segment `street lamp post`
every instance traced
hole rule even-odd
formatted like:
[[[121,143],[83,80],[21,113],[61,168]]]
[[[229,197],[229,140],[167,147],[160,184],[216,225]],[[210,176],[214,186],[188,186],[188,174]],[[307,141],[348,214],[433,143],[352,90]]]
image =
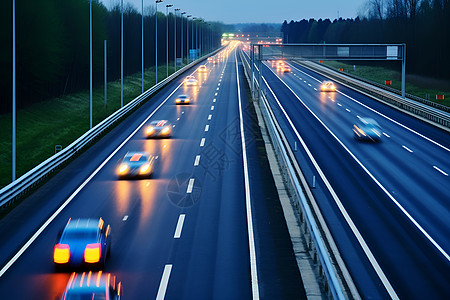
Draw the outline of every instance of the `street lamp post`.
[[[168,52],[169,52],[168,41],[168,8],[174,6],[170,4],[168,5],[166,5],[166,79],[169,75],[168,76],[169,71],[168,73],[169,64],[168,62],[169,57]]]
[[[142,16],[141,23],[141,50],[142,76],[142,86],[141,93],[145,92],[144,91],[144,4],[143,6],[144,0],[142,0],[141,3],[141,18]]]
[[[155,8],[156,6],[155,13],[155,68],[156,82],[157,85],[158,81],[158,52],[157,54],[158,48],[158,42],[157,44],[158,39],[157,34],[158,32],[157,27],[158,23],[157,14],[157,4],[163,2],[163,0],[156,0],[156,3]]]
[[[89,36],[90,42],[90,129],[92,129],[92,108],[93,90],[92,92],[93,87],[93,83],[92,66],[92,22],[92,0],[90,0],[90,38]]]
[[[177,55],[176,38],[176,32],[177,30],[176,25],[177,11],[181,10],[178,8],[177,8],[173,10],[175,11],[174,15],[174,59],[175,73],[177,69],[176,63],[177,61]]]
[[[190,60],[190,51],[191,47],[190,49],[189,36],[189,18],[193,17],[191,16],[193,15],[188,15],[187,18],[187,59],[189,64]],[[192,37],[191,38],[192,40]]]
[[[194,49],[194,47],[196,44],[197,35],[195,38],[195,45],[194,42],[194,24],[192,24],[192,49]],[[197,23],[194,21],[198,18],[194,17],[192,18],[194,23]],[[195,50],[195,54],[196,52],[198,50]]]
[[[181,53],[182,63],[183,65],[184,51],[183,34],[183,15],[187,13],[186,12],[182,12],[181,15]]]
[[[121,0],[121,107],[123,107],[123,0]]]
[[[12,40],[13,43],[12,48],[13,53],[12,54],[12,65],[13,63],[12,74],[13,78],[12,79],[13,83],[12,88],[12,181],[16,181],[16,31],[15,8],[15,0],[13,0],[12,7],[12,29],[13,33]]]

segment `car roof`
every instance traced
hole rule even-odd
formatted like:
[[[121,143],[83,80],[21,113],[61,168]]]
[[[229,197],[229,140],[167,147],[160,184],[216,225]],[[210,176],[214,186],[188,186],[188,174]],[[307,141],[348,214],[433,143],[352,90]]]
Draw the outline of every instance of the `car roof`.
[[[157,120],[153,121],[149,124],[151,125],[158,126],[158,127],[167,125],[168,124],[169,124],[168,120]]]
[[[80,218],[76,219],[69,219],[69,220],[65,228],[65,231],[88,230],[97,230],[98,228],[102,228],[104,224],[104,222],[102,218],[96,219],[87,218],[83,219],[84,218]]]
[[[180,98],[186,98],[189,97],[185,94],[181,94],[177,97]]]
[[[115,278],[109,273],[103,273],[102,271],[96,272],[88,271],[90,272],[76,273],[74,272],[69,279],[68,283],[66,287],[65,296],[69,293],[79,294],[80,293],[92,293],[92,292],[105,294],[109,294],[109,288],[111,284],[114,284]]]
[[[359,117],[359,120],[362,124],[367,125],[375,125],[379,126],[379,125],[374,119],[370,118],[361,117],[360,119]]]

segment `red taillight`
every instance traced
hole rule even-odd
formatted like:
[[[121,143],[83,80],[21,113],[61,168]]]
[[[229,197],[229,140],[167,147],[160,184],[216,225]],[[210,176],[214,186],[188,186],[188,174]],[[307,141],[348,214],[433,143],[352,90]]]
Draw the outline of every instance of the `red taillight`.
[[[101,253],[101,244],[99,243],[94,243],[92,244],[88,244],[85,249],[84,254],[84,261],[87,263],[96,263],[100,261]]]
[[[59,244],[59,243],[55,245],[54,250],[53,258],[55,263],[63,264],[64,263],[68,263],[70,258],[70,248],[68,244]]]

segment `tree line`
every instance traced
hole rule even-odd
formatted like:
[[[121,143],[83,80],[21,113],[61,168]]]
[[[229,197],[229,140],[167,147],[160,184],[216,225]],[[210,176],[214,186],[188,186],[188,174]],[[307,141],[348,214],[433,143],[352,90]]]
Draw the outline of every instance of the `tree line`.
[[[22,0],[16,2],[16,53],[17,107],[22,108],[47,99],[89,89],[89,0]],[[158,22],[158,65],[166,63],[166,24],[168,20],[169,48],[169,62],[173,64],[174,51],[175,17],[176,19],[177,57],[181,57],[181,31],[183,26],[183,51],[185,58],[189,48],[197,48],[192,43],[192,28],[198,29],[198,43],[203,42],[203,50],[220,46],[221,31],[222,24],[215,22],[208,24],[201,19],[194,20],[171,13],[167,16],[159,11],[155,16],[155,4],[144,9],[144,68],[155,66],[155,23]],[[93,0],[92,7],[93,31],[93,79],[94,87],[103,85],[104,67],[104,40],[107,40],[107,52],[108,80],[120,79],[121,23],[121,6],[117,5],[108,10],[99,0]],[[11,112],[12,94],[12,0],[7,0],[0,3],[0,37],[2,41],[0,48],[0,85],[2,92],[0,96],[0,114]],[[141,12],[130,5],[124,5],[124,77],[141,71]],[[186,45],[189,25],[190,46]]]
[[[401,43],[406,43],[407,47],[406,61],[407,65],[407,72],[442,79],[450,79],[450,60],[448,55],[450,47],[450,0],[368,0],[364,14],[354,19],[336,19],[332,21],[328,19],[292,21],[283,23],[281,30],[284,36],[285,42],[292,43],[384,43],[388,44]]]

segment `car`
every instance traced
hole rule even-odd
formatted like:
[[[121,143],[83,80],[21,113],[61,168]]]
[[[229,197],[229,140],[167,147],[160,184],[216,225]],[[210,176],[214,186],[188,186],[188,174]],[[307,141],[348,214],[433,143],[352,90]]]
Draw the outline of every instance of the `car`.
[[[322,92],[326,92],[326,91],[330,92],[334,92],[336,89],[336,87],[333,82],[329,81],[323,81],[320,87],[320,89]]]
[[[207,60],[209,62],[210,62],[214,59],[212,57],[208,57]]]
[[[125,157],[121,161],[117,169],[117,175],[121,178],[131,178],[146,177],[150,178],[153,174],[154,164],[156,157],[146,152],[130,152],[132,151],[126,153]]]
[[[187,95],[183,94],[181,95],[180,95],[175,99],[175,103],[178,105],[179,104],[188,104],[190,103],[190,99]]]
[[[187,76],[184,82],[184,85],[187,86],[197,86],[198,82],[196,78],[193,76]]]
[[[172,124],[167,120],[155,120],[157,121],[152,121],[149,126],[146,127],[145,132],[147,138],[154,138],[171,137],[172,133]]]
[[[207,72],[207,67],[204,65],[200,65],[198,69],[198,72],[203,73],[203,72]]]
[[[365,140],[370,141],[376,142],[381,141],[382,130],[380,126],[374,119],[368,118],[359,118],[357,122],[353,126],[354,138],[359,141]]]
[[[290,66],[286,65],[284,66],[283,66],[281,70],[282,70],[283,73],[290,73],[291,71],[291,70]]]
[[[102,218],[95,219],[87,218],[80,218],[74,219],[70,218],[63,230],[59,232],[58,237],[53,250],[53,261],[57,269],[68,268],[86,268],[90,270],[103,268],[107,258],[110,254],[111,240],[111,230],[110,225],[105,225]]]
[[[88,271],[90,272],[72,273],[67,284],[61,300],[81,300],[85,299],[94,300],[120,300],[123,292],[121,281],[116,284],[116,277],[109,273],[97,272]]]

